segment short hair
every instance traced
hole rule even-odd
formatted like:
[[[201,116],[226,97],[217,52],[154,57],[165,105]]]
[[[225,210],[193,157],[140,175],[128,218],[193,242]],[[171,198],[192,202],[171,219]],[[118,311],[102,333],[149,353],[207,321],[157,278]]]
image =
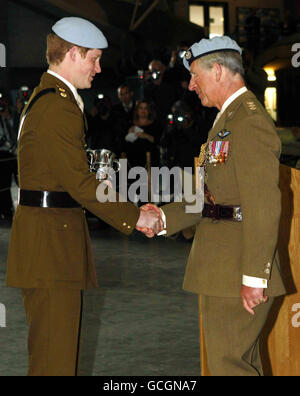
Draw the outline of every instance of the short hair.
[[[117,91],[118,91],[124,88],[127,88],[129,92],[133,92],[133,90],[128,83],[122,83],[122,84],[118,86]]]
[[[47,37],[47,50],[46,55],[47,61],[49,65],[51,64],[58,65],[62,62],[67,52],[74,46],[78,47],[80,54],[84,59],[86,55],[90,48],[81,47],[67,41],[66,41],[58,36],[54,33],[50,33]]]
[[[134,121],[138,120],[138,109],[141,104],[144,103],[147,105],[148,109],[148,119],[154,121],[155,117],[155,113],[154,109],[153,104],[152,102],[145,99],[141,99],[136,101],[134,109],[133,118]]]
[[[204,56],[198,59],[198,63],[200,67],[207,69],[211,69],[214,63],[222,65],[228,69],[233,75],[238,74],[244,77],[244,70],[242,56],[238,52],[234,51],[218,51],[220,52],[215,52]]]

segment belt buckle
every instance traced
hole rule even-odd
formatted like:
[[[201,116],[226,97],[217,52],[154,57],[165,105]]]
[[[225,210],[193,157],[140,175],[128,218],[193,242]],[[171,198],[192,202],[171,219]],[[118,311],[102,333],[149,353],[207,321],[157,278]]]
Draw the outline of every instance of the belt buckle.
[[[233,210],[233,219],[238,222],[241,222],[242,220],[242,212],[241,207],[234,207]]]

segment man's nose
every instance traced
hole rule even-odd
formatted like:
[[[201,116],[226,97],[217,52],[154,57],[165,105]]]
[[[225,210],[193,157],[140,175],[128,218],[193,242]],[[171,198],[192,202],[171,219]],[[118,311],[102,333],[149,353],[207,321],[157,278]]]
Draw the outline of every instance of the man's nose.
[[[191,91],[195,90],[196,85],[193,77],[191,77],[189,84],[188,89]]]
[[[101,69],[100,62],[96,62],[95,67],[95,69],[96,73],[100,73],[101,71]]]

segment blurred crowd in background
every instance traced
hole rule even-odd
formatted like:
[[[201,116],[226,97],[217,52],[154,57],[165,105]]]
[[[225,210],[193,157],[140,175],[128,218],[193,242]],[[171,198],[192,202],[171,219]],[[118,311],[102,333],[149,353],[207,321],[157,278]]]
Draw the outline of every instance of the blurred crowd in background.
[[[194,158],[199,155],[201,144],[205,143],[210,129],[218,112],[217,108],[204,108],[194,92],[189,91],[190,74],[184,67],[182,61],[185,51],[189,47],[189,43],[182,43],[166,57],[155,56],[144,70],[129,70],[128,75],[124,74],[124,82],[117,87],[112,87],[111,93],[116,89],[117,103],[107,94],[98,93],[94,98],[93,106],[85,110],[89,127],[87,132],[86,139],[88,149],[107,149],[113,151],[118,158],[128,158],[128,168],[139,166],[148,168],[152,166],[185,167],[194,167]],[[17,173],[17,138],[20,115],[30,96],[31,90],[27,87],[22,87],[19,91],[14,103],[10,103],[10,99],[0,92],[0,220],[11,220],[13,215],[13,204],[11,196],[11,184],[13,180],[18,184]],[[267,76],[263,69],[255,67],[251,51],[245,51],[244,57],[245,69],[245,79],[249,89],[253,90],[263,104],[263,96],[267,81]],[[135,75],[134,80],[131,73]]]

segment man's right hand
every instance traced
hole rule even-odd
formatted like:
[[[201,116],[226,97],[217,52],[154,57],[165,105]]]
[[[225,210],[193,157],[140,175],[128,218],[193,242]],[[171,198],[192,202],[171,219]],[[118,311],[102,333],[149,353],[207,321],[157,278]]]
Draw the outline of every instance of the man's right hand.
[[[140,212],[140,216],[136,225],[136,229],[144,233],[148,237],[152,237],[160,232],[164,229],[164,226],[159,209],[154,209],[147,207],[141,207]]]

